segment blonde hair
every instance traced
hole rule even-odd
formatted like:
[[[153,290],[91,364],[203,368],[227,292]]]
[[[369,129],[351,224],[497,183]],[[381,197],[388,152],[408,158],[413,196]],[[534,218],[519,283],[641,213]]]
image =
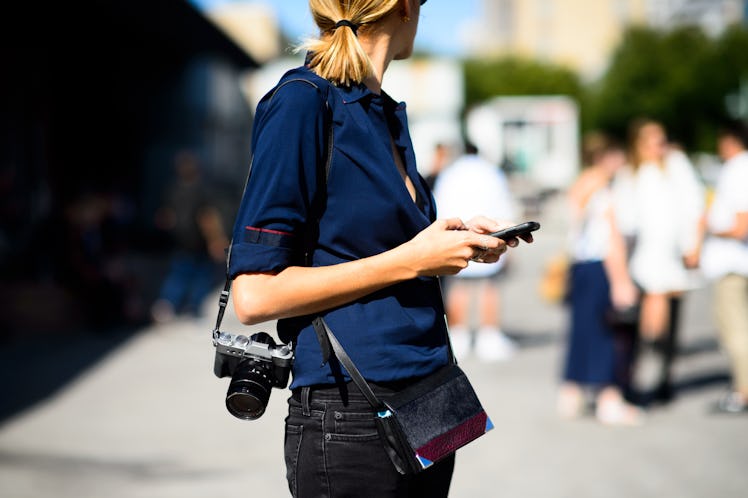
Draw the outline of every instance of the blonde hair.
[[[316,74],[338,85],[346,86],[363,82],[366,78],[375,72],[371,61],[359,42],[356,32],[351,27],[345,26],[335,27],[339,21],[346,20],[365,31],[371,29],[373,24],[394,10],[398,4],[398,0],[309,0],[309,6],[314,20],[320,30],[320,37],[306,40],[296,50],[308,50],[311,56],[309,65]]]
[[[647,118],[639,118],[632,121],[629,127],[628,134],[629,149],[628,154],[630,163],[635,172],[640,167],[644,160],[639,149],[641,140],[646,130],[653,128],[657,128],[665,135],[665,128],[661,123],[653,119]],[[664,167],[664,160],[656,161],[660,167]]]

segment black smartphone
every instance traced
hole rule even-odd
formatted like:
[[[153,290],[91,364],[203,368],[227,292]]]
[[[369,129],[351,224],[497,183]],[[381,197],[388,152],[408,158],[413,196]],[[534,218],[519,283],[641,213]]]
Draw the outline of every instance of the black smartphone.
[[[488,235],[499,238],[505,241],[524,235],[537,230],[540,228],[540,223],[533,221],[529,221],[514,226],[503,229]]]

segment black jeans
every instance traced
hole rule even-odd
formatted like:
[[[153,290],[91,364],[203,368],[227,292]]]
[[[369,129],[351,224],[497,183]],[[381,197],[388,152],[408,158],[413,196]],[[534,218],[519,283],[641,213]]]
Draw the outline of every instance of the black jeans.
[[[373,410],[355,385],[350,383],[341,387],[297,388],[289,399],[289,414],[286,419],[285,456],[289,488],[294,498],[331,498],[354,497],[359,498],[418,497],[438,498],[447,497],[454,467],[454,454],[416,475],[403,476],[397,472],[386,454],[375,426]],[[384,397],[400,389],[395,386],[371,385],[376,395]]]

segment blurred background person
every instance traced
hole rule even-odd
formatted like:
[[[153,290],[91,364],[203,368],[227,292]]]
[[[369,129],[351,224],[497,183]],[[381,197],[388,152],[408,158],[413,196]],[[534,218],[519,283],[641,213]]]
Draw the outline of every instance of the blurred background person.
[[[723,348],[729,357],[732,377],[732,389],[715,405],[718,411],[732,413],[748,413],[748,151],[748,131],[744,122],[730,122],[723,127],[718,136],[718,153],[725,162],[718,177],[706,221],[707,236],[702,255],[702,271],[708,278],[716,280],[714,287],[714,307]]]
[[[585,168],[571,187],[568,194],[571,223],[569,251],[571,257],[569,302],[570,306],[570,319],[563,379],[557,405],[559,415],[564,418],[573,418],[585,413],[587,393],[594,397],[596,418],[602,423],[614,425],[636,425],[642,421],[641,410],[625,401],[617,377],[618,370],[614,330],[607,318],[611,307],[621,310],[632,307],[637,302],[638,290],[628,274],[625,241],[617,227],[610,184],[614,174],[625,164],[624,148],[601,134],[590,134],[585,141],[584,154]]]
[[[497,361],[511,358],[516,352],[516,345],[501,329],[501,308],[499,284],[498,280],[509,258],[508,253],[493,265],[470,260],[468,267],[455,276],[446,278],[446,308],[450,331],[450,336],[455,354],[459,358],[464,358],[473,348],[478,357],[485,361]],[[497,220],[512,220],[515,215],[514,200],[503,172],[495,165],[481,157],[476,146],[466,141],[464,148],[464,154],[443,170],[436,180],[433,193],[436,201],[438,216],[442,218],[458,217],[469,220],[478,213]],[[477,331],[472,329],[473,321],[477,322]],[[477,316],[471,321],[473,308]]]
[[[164,206],[157,212],[156,225],[171,234],[175,246],[169,269],[161,288],[159,297],[152,307],[152,318],[158,322],[169,321],[179,314],[199,315],[200,305],[216,284],[220,281],[228,240],[221,215],[211,191],[202,177],[198,157],[192,151],[180,151],[175,157],[175,180],[166,193]]]
[[[683,292],[695,287],[694,274],[688,270],[697,264],[700,250],[700,230],[704,207],[704,189],[687,157],[682,151],[669,148],[664,127],[656,121],[644,119],[632,122],[629,133],[629,164],[618,172],[614,182],[619,226],[631,243],[629,268],[633,279],[642,290],[639,330],[642,347],[655,353],[660,364],[655,384],[649,395],[653,401],[668,402],[674,395],[671,376],[672,366],[676,355],[679,308]]]

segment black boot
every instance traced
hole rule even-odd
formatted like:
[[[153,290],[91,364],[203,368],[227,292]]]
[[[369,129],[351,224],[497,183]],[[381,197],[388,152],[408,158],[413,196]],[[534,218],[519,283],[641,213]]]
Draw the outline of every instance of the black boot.
[[[670,315],[669,328],[665,336],[653,342],[653,346],[662,358],[660,381],[652,392],[652,400],[656,402],[666,404],[674,400],[675,396],[675,390],[672,382],[671,375],[672,368],[677,354],[677,343],[679,319],[679,315],[681,300],[678,296],[670,299]]]

